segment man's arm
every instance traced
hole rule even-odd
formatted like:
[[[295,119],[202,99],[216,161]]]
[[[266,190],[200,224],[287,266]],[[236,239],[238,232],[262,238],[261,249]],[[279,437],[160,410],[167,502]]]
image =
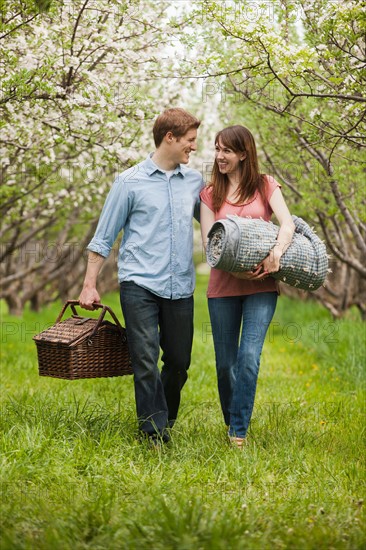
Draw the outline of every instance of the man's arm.
[[[122,176],[118,176],[115,181],[108,195],[102,211],[94,237],[87,247],[89,251],[87,268],[82,291],[79,297],[80,306],[91,311],[95,308],[91,305],[95,302],[100,302],[100,297],[96,288],[98,275],[105,260],[108,256],[119,232],[124,227],[128,214],[128,192]]]
[[[194,218],[199,224],[200,222],[200,209],[201,203],[200,199],[195,203],[193,216]]]
[[[94,308],[92,304],[96,302],[96,303],[100,303],[100,297],[96,287],[98,275],[105,260],[103,256],[89,250],[87,268],[82,291],[79,297],[80,306],[85,309],[89,310],[93,310]]]
[[[200,196],[195,204],[193,216],[195,220],[199,223],[201,223],[201,201]],[[201,178],[201,187],[200,191],[202,191],[204,189],[205,185],[203,178]]]

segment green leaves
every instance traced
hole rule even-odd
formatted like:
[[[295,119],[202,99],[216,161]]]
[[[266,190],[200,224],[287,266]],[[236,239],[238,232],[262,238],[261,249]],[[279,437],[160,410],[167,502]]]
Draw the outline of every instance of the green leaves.
[[[48,12],[51,6],[52,2],[52,0],[34,0],[34,2],[39,12]]]

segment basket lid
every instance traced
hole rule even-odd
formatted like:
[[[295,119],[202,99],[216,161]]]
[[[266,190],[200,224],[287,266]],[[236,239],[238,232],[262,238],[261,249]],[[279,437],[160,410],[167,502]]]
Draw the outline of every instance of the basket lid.
[[[51,342],[65,344],[69,345],[78,340],[89,336],[93,331],[97,322],[97,319],[74,316],[63,321],[56,323],[51,327],[34,336],[33,339],[37,342]]]

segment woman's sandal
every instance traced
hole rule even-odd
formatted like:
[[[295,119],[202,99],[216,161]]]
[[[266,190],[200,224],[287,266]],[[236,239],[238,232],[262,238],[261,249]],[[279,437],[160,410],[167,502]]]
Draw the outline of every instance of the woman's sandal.
[[[245,437],[241,437],[229,436],[229,440],[232,446],[236,447],[239,449],[241,449],[246,445],[247,441]]]

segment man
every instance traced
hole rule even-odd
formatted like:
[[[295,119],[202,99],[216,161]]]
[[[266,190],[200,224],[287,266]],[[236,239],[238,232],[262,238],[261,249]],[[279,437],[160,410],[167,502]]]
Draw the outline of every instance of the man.
[[[146,160],[130,168],[118,176],[106,200],[95,235],[88,246],[89,253],[87,270],[82,291],[79,298],[80,305],[86,309],[93,309],[93,302],[101,302],[96,287],[98,274],[120,230],[124,229],[118,260],[118,277],[120,284],[121,305],[126,325],[127,336],[134,375],[136,406],[140,432],[154,443],[169,440],[168,428],[172,427],[176,419],[180,402],[181,391],[187,379],[187,373],[190,363],[193,334],[193,295],[195,280],[193,261],[193,232],[192,219],[203,184],[202,176],[196,170],[185,168],[191,152],[196,150],[197,130],[201,122],[181,108],[165,110],[155,121],[153,132],[156,149]],[[162,350],[162,371],[158,370],[159,344]]]

